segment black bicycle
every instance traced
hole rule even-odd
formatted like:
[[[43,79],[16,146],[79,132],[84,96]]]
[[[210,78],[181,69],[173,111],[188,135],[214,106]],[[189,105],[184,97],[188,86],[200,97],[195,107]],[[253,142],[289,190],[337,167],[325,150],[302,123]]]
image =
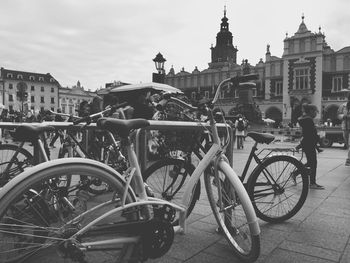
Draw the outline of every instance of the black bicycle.
[[[290,148],[265,148],[258,152],[257,144],[269,144],[276,138],[271,134],[252,132],[248,132],[247,136],[254,140],[254,144],[251,150],[245,167],[240,177],[245,186],[255,208],[257,216],[266,222],[277,223],[282,222],[291,218],[301,209],[307,197],[309,181],[308,174],[308,170],[299,159],[294,156],[294,149]],[[183,194],[183,187],[189,179],[189,177],[194,169],[193,160],[193,155],[200,159],[209,147],[211,143],[209,132],[205,131],[204,133],[191,137],[191,143],[186,145],[186,150],[173,148],[165,146],[163,148],[169,150],[165,157],[155,162],[144,171],[143,176],[145,181],[152,189],[156,197],[175,202],[180,202]],[[189,215],[200,195],[200,184],[198,184],[191,202],[187,215]],[[248,175],[248,171],[253,159],[257,164],[253,171]],[[172,103],[178,99],[171,98]]]

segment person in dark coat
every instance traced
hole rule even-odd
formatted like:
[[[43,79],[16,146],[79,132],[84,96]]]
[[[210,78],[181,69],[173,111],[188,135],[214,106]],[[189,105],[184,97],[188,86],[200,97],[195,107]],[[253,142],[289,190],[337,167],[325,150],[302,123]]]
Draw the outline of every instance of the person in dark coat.
[[[302,129],[302,139],[300,145],[305,154],[307,161],[306,167],[310,167],[310,189],[324,189],[324,187],[316,183],[317,158],[316,152],[317,148],[317,144],[319,141],[319,137],[315,125],[313,121],[317,114],[317,110],[316,106],[309,104],[302,104],[302,116],[298,120],[299,124]]]

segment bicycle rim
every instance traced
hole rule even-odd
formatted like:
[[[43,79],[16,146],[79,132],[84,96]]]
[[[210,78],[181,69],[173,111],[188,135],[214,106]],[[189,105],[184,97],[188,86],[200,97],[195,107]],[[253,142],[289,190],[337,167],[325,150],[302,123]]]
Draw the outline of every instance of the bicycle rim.
[[[145,181],[150,188],[156,198],[164,199],[173,203],[180,205],[185,191],[187,181],[190,179],[190,176],[194,170],[193,164],[187,164],[184,160],[174,159],[164,159],[155,163],[151,166],[145,171],[143,176]],[[197,200],[198,200],[200,193],[200,186],[198,183],[195,188],[194,194],[191,198],[187,212],[187,216],[189,216],[193,209]],[[178,217],[176,217],[172,224],[178,224]]]
[[[220,170],[216,176],[213,170],[213,167],[209,167],[205,174],[205,184],[209,202],[215,217],[219,225],[219,230],[226,238],[234,252],[241,260],[250,262],[256,260],[260,252],[260,240],[259,235],[253,235],[249,226],[246,212],[239,199],[245,198],[239,196],[238,192],[235,191],[235,186],[228,176]]]
[[[91,166],[84,167],[80,164],[70,164],[46,168],[49,162],[39,166],[44,169],[37,171],[11,188],[5,186],[6,194],[0,200],[0,263],[19,262],[33,263],[38,262],[75,262],[83,259],[87,262],[115,262],[119,257],[124,256],[124,252],[135,245],[103,246],[93,251],[81,252],[77,247],[82,243],[116,238],[129,235],[125,230],[111,231],[118,224],[132,221],[137,219],[135,211],[120,212],[106,218],[94,226],[91,230],[76,238],[74,242],[66,241],[84,226],[102,214],[120,205],[120,197],[123,192],[123,184],[106,172]],[[92,196],[82,189],[79,177],[80,173],[100,180],[108,184],[111,191],[97,196]],[[110,204],[99,208],[85,215],[86,210],[97,207],[100,203],[115,200]],[[71,177],[69,189],[65,187],[67,177]],[[128,193],[126,203],[134,201]]]
[[[265,221],[273,223],[279,223],[291,218],[293,216],[301,209],[307,197],[308,191],[309,180],[302,163],[293,157],[292,156],[274,156],[265,160],[253,173],[248,181],[248,192],[251,198],[258,217]]]
[[[0,173],[1,185],[3,185],[11,179],[19,174],[24,171],[25,168],[33,165],[33,157],[26,149],[20,148],[16,145],[8,144],[2,144],[0,147]],[[14,158],[16,151],[18,151],[17,156]]]

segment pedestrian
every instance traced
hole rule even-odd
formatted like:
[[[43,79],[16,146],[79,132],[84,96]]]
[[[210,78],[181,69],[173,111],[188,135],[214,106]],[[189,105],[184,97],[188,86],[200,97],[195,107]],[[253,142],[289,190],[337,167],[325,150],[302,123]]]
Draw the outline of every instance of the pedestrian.
[[[235,123],[235,132],[237,144],[237,149],[243,149],[244,147],[243,142],[245,135],[245,129],[246,127],[245,122],[242,115],[238,115],[238,118]]]
[[[342,121],[341,126],[343,132],[344,142],[344,149],[345,149],[349,150],[345,164],[346,166],[350,166],[350,154],[349,143],[350,123],[350,92],[347,98],[347,102],[346,102],[341,105],[340,106],[337,113],[338,113],[338,119]]]
[[[309,104],[302,104],[302,116],[298,120],[299,125],[302,129],[302,139],[300,145],[305,154],[307,161],[306,166],[310,168],[310,189],[318,189],[322,190],[324,187],[316,183],[317,158],[316,152],[317,148],[317,144],[319,140],[319,137],[313,120],[316,116],[318,112],[316,106]]]

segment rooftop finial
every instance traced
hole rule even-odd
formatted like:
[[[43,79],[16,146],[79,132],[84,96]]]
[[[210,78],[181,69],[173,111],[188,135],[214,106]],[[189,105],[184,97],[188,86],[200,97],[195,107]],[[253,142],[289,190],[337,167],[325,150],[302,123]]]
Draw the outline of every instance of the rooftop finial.
[[[226,5],[224,5],[224,17],[226,17]]]
[[[304,24],[304,17],[305,19],[304,13],[302,13],[302,21]]]

